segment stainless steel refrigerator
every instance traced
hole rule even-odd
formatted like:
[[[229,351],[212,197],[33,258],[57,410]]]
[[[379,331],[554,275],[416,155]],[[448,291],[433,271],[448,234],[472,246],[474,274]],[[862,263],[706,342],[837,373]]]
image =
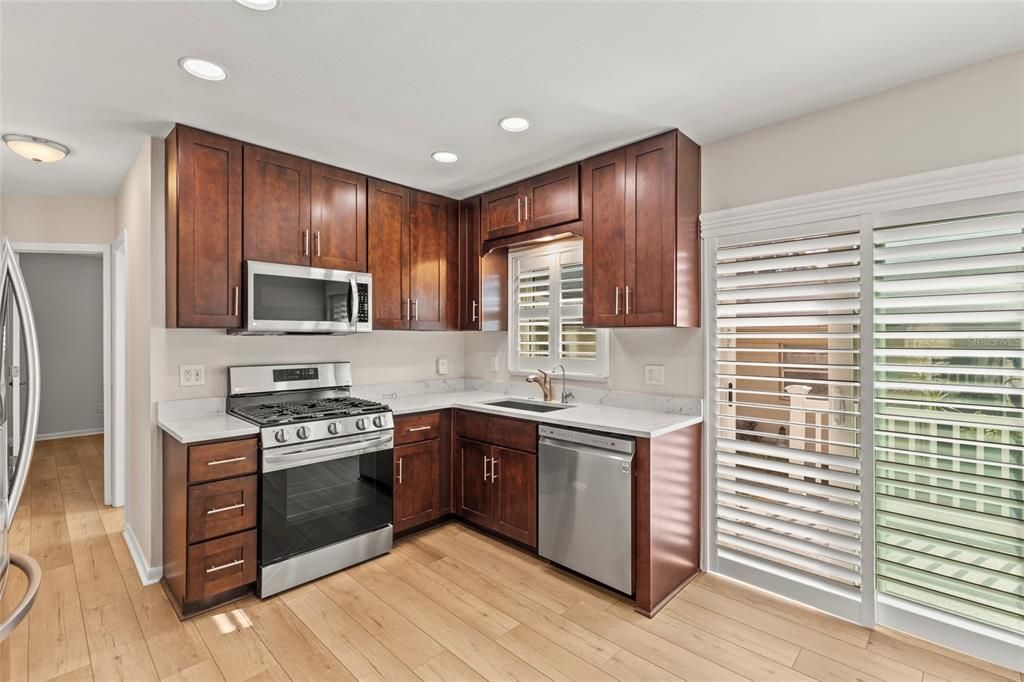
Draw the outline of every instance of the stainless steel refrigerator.
[[[35,441],[39,414],[40,363],[37,335],[26,286],[15,252],[9,240],[0,241],[0,322],[2,329],[0,340],[0,375],[3,389],[0,393],[0,493],[0,597],[7,588],[13,566],[27,575],[27,588],[14,610],[9,613],[0,613],[0,641],[6,638],[25,617],[32,606],[41,581],[41,570],[37,562],[27,555],[9,550],[8,535],[26,483]]]

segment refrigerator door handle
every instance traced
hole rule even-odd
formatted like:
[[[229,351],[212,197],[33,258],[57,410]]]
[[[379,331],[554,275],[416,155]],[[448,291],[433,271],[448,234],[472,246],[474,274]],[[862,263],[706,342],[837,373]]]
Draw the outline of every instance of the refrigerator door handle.
[[[18,504],[25,487],[33,453],[39,418],[40,359],[37,333],[26,285],[11,242],[5,239],[2,248],[0,273],[3,299],[0,310],[5,313],[12,297],[19,315],[25,342],[24,347],[25,361],[28,371],[28,381],[25,426],[17,452],[18,462],[10,490],[7,518],[1,520],[8,529],[13,521]]]

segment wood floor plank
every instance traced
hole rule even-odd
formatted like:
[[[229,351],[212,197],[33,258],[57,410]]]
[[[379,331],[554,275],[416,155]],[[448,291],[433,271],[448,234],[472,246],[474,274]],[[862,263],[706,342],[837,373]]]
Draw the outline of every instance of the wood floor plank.
[[[880,627],[875,630],[881,636],[890,637],[901,640],[921,649],[958,661],[972,667],[980,668],[1001,677],[1005,678],[1011,682],[1018,682],[1017,676],[1024,679],[1024,672],[1019,673],[1015,671],[999,665],[970,656],[966,654],[913,636],[890,628]],[[1024,652],[1021,652],[1021,662],[1024,667]]]
[[[53,477],[46,477],[33,482],[33,513],[31,519],[31,532],[32,555],[44,571],[72,565],[72,555],[68,530],[66,523],[62,496],[54,462]]]
[[[356,581],[346,572],[331,575],[319,581],[316,586],[345,611],[406,665],[414,669],[440,654],[444,648],[410,621],[368,589]]]
[[[702,583],[690,585],[665,607],[670,614],[677,613],[682,607],[676,602],[687,602],[694,603],[778,638],[824,655],[863,673],[893,682],[920,682],[920,671],[896,659],[871,652],[846,640],[836,638],[816,627],[803,625],[781,616],[773,609],[764,610],[752,603],[733,599],[717,591],[705,590]]]
[[[389,680],[415,680],[417,675],[368,632],[353,618],[339,606],[329,599],[315,585],[311,584],[285,593],[282,597],[286,604],[335,657],[358,679],[385,682]]]
[[[21,682],[28,679],[29,662],[29,638],[27,625],[23,625],[14,630],[10,636],[0,642],[0,680],[10,680],[10,682]],[[8,546],[10,550],[31,555],[30,541],[31,533],[31,506],[30,495],[23,495],[16,515],[8,531]],[[3,596],[0,600],[0,614],[6,615],[12,613],[28,589],[28,578],[19,570],[12,567],[9,572]],[[31,486],[26,486],[25,490],[30,490]]]
[[[623,682],[656,682],[680,680],[681,678],[627,650],[621,650],[602,665],[602,669],[614,678]]]
[[[547,679],[538,670],[471,627],[456,616],[373,562],[369,562],[347,570],[354,579],[377,594],[392,607],[432,636],[435,640],[489,680],[528,680]]]
[[[94,676],[98,680],[121,680],[140,682],[159,680],[144,636],[136,618],[130,600],[125,596],[96,607],[84,610],[83,614]]]
[[[271,654],[290,677],[299,680],[356,680],[351,673],[316,637],[288,607],[279,597],[253,602],[245,608],[255,631]]]
[[[903,661],[910,666],[946,679],[952,682],[1003,682],[1014,679],[1008,676],[1014,672],[1009,670],[1005,674],[964,662],[954,655],[939,653],[916,645],[910,642],[879,631],[872,631],[866,651]]]
[[[47,680],[91,664],[79,594],[73,566],[68,565],[46,571],[33,607],[28,617],[29,647],[29,680]]]
[[[497,639],[496,642],[532,665],[549,678],[566,682],[577,680],[614,680],[614,678],[524,625],[519,625]]]
[[[224,678],[215,662],[211,658],[184,669],[170,676],[163,678],[161,682],[222,682]]]
[[[447,558],[430,566],[435,572],[480,598],[485,599],[517,621],[526,624],[555,643],[590,663],[600,667],[620,651],[619,647],[602,637],[560,615],[542,607],[522,594],[452,558]]]
[[[415,669],[417,675],[426,682],[472,682],[486,680],[482,676],[449,651],[446,650]]]
[[[821,682],[885,682],[884,680],[871,676],[812,651],[803,649],[794,664],[793,669]]]
[[[76,670],[65,673],[49,681],[50,682],[91,682],[94,678],[91,666],[85,666]]]
[[[667,641],[617,617],[588,604],[580,603],[565,612],[565,616],[580,625],[616,643],[634,654],[691,682],[702,680],[730,681],[737,682],[748,679],[671,642]]]
[[[209,614],[198,616],[193,620],[221,673],[228,682],[239,682],[267,673],[283,679],[287,676],[253,629],[252,624],[244,607],[256,600],[241,602]]]

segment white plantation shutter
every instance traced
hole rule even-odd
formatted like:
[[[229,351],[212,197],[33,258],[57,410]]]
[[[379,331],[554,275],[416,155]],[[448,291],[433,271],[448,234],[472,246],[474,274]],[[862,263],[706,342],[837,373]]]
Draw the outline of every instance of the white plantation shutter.
[[[874,385],[877,589],[882,594],[935,608],[1012,632],[1024,633],[1024,214],[1019,200],[992,212],[924,211],[925,215],[882,216],[874,233]]]
[[[791,230],[718,238],[714,256],[715,308],[714,443],[715,477],[714,560],[719,571],[852,619],[859,619],[862,587],[862,553],[860,339],[862,328],[861,233],[858,220],[851,219]]]
[[[581,240],[571,240],[548,245],[517,250],[510,253],[511,328],[515,330],[510,352],[510,370],[515,371],[530,371],[550,368],[561,363],[569,374],[600,377],[607,375],[607,332],[583,327],[583,299],[584,283]]]

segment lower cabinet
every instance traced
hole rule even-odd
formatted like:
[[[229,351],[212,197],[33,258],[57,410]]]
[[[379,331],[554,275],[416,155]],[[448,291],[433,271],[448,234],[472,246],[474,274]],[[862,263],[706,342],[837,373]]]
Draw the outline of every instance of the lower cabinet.
[[[537,541],[537,463],[535,454],[483,443],[460,437],[455,440],[455,475],[456,513],[467,520],[535,549]]]
[[[439,472],[440,468],[440,438],[396,447],[394,451],[394,532],[400,532],[433,520],[440,516]]]

